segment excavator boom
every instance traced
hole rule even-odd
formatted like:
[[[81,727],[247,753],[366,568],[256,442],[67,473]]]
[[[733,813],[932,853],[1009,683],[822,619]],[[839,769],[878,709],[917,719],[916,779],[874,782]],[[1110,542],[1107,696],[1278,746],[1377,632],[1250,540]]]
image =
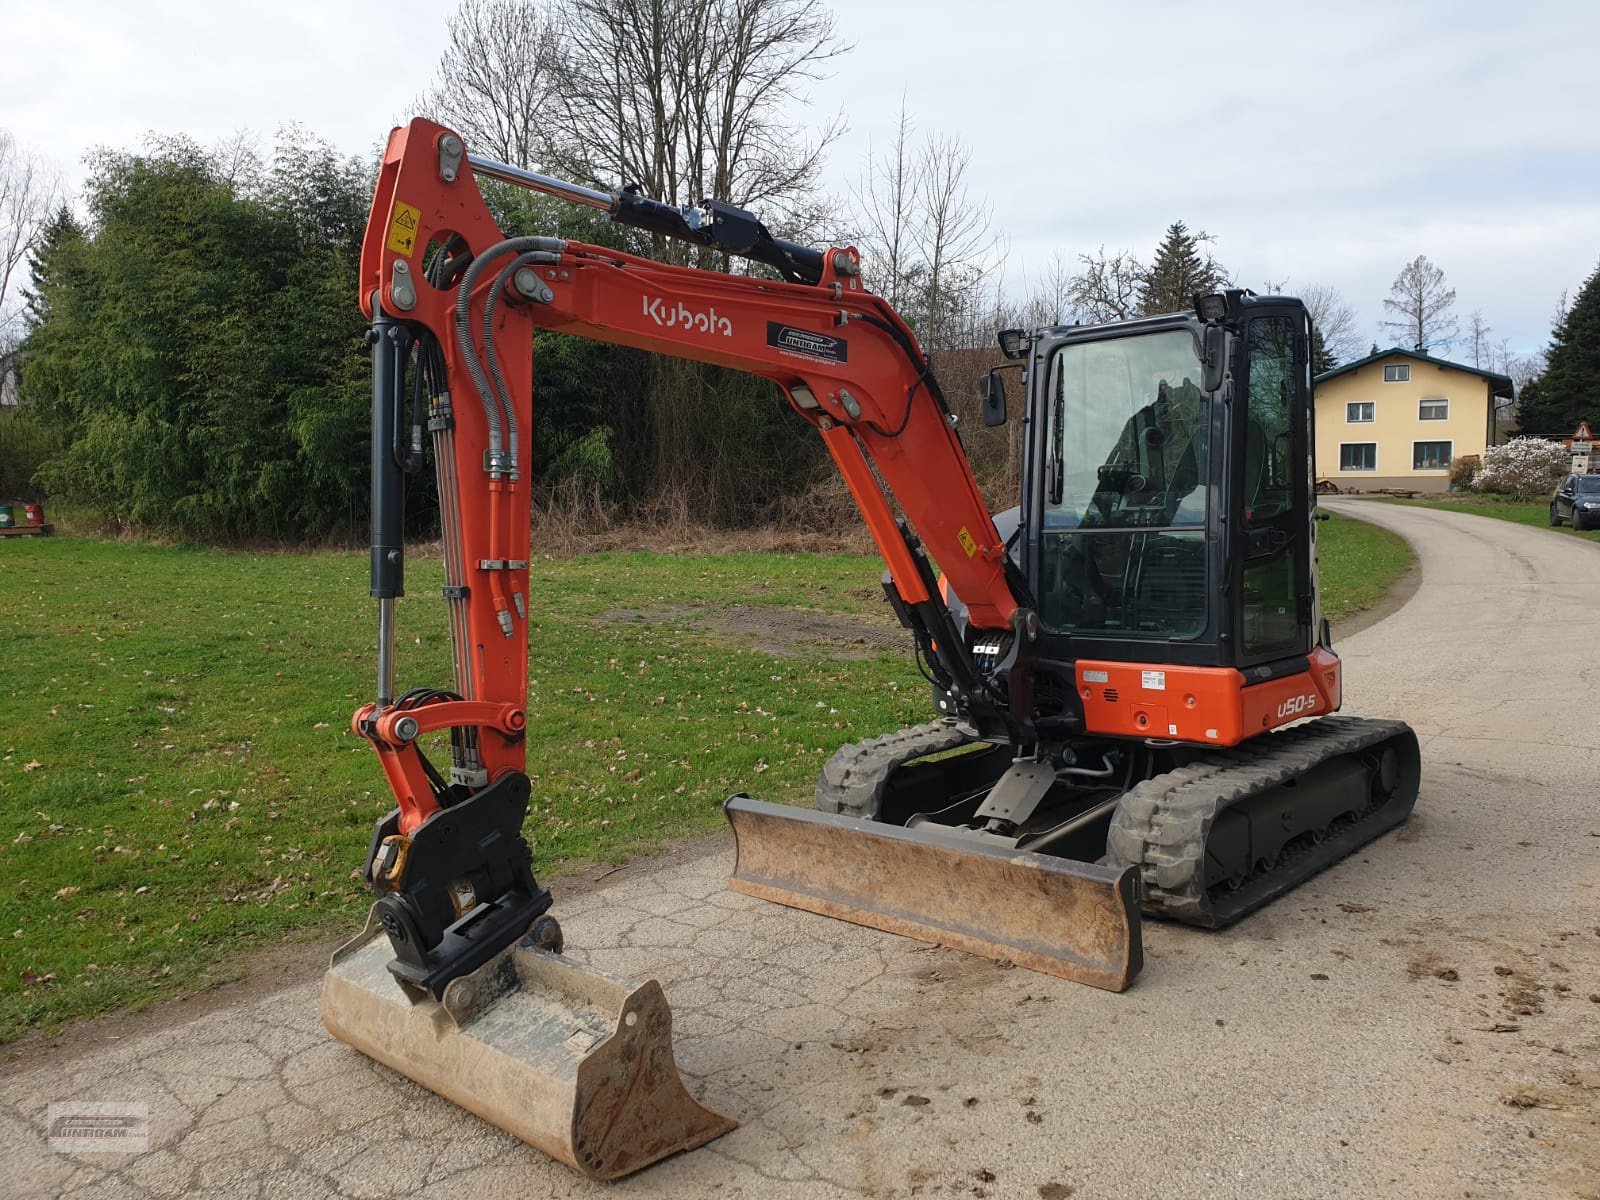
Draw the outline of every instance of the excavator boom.
[[[886,595],[932,675],[941,708],[967,739],[1020,748],[1032,743],[1035,616],[1027,586],[981,495],[940,387],[910,328],[886,302],[864,289],[854,248],[815,250],[774,238],[751,214],[711,199],[682,210],[624,191],[609,194],[470,156],[457,134],[421,118],[391,134],[375,192],[360,264],[361,305],[373,324],[372,585],[379,617],[377,696],[351,722],[376,751],[397,805],[375,828],[365,874],[377,897],[367,932],[337,955],[323,984],[323,1020],[331,1033],[592,1176],[613,1177],[718,1136],[734,1123],[690,1099],[673,1066],[669,1013],[659,985],[611,981],[560,955],[562,937],[522,832],[531,794],[525,759],[528,642],[534,331],[545,329],[742,370],[770,379],[825,443],[887,564]],[[1119,990],[1141,964],[1136,873],[992,846],[962,847],[937,829],[854,828],[848,820],[735,798],[726,808],[739,845],[734,887],[753,894]],[[432,437],[454,671],[451,687],[395,690],[395,602],[404,591],[403,500],[406,474],[420,466],[423,426]],[[478,173],[604,210],[616,221],[769,266],[779,279],[693,269],[569,239],[504,235],[475,185]],[[430,763],[420,739],[448,731],[452,750],[448,772]],[[963,598],[959,624],[944,597],[952,590]]]

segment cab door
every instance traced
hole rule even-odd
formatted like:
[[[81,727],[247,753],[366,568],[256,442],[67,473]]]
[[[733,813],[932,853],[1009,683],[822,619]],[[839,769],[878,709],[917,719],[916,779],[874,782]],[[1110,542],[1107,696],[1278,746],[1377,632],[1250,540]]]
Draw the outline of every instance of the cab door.
[[[1244,340],[1243,385],[1234,402],[1232,483],[1236,500],[1228,511],[1237,515],[1233,541],[1237,666],[1246,667],[1309,654],[1314,644],[1315,607],[1312,592],[1309,490],[1311,486],[1309,340],[1304,309],[1283,306],[1249,313]]]

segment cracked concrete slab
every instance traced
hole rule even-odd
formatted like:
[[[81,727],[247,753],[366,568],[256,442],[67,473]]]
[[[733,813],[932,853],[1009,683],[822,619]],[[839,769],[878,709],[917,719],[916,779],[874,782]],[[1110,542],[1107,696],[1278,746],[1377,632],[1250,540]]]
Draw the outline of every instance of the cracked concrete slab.
[[[589,1197],[1145,1197],[1600,1196],[1600,911],[1600,735],[1593,720],[1560,720],[1557,697],[1600,693],[1600,547],[1474,516],[1339,501],[1334,506],[1400,530],[1419,547],[1424,580],[1401,611],[1344,643],[1348,710],[1408,719],[1423,738],[1424,784],[1414,820],[1234,929],[1216,934],[1157,924],[1146,927],[1148,966],[1129,993],[1114,995],[726,893],[727,855],[691,860],[561,904],[570,953],[618,974],[659,977],[675,1010],[678,1061],[694,1094],[743,1122],[733,1134],[615,1185],[593,1184],[327,1037],[318,1023],[316,979],[99,1049],[72,1042],[0,1080],[0,1195],[35,1197]],[[152,1148],[139,1156],[52,1154],[42,1133],[51,1100],[140,1100],[149,1106]]]

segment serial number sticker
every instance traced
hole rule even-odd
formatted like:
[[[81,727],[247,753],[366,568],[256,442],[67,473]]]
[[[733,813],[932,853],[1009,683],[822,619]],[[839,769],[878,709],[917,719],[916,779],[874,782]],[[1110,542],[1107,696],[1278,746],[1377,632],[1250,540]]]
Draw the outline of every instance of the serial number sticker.
[[[957,533],[958,540],[969,558],[973,557],[978,551],[978,545],[967,528],[963,527]]]
[[[391,251],[409,257],[414,251],[420,220],[420,209],[397,200],[392,213],[386,245]]]
[[[1147,690],[1165,691],[1166,686],[1165,671],[1156,671],[1146,670],[1141,672],[1141,687]]]
[[[1109,682],[1109,672],[1101,670],[1084,670],[1084,681],[1087,683],[1105,683]]]

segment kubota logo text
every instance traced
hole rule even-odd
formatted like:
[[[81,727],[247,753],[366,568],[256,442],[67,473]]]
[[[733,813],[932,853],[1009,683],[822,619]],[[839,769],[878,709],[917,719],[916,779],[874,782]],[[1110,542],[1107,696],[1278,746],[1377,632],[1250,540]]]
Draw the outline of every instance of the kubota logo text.
[[[1291,716],[1296,716],[1315,709],[1318,702],[1315,694],[1303,694],[1288,699],[1279,706],[1276,712],[1276,717],[1280,719]]]
[[[730,320],[717,314],[714,308],[702,311],[693,310],[680,301],[674,306],[661,298],[645,296],[643,300],[643,314],[651,319],[659,326],[667,328],[679,328],[731,337],[733,328]]]

